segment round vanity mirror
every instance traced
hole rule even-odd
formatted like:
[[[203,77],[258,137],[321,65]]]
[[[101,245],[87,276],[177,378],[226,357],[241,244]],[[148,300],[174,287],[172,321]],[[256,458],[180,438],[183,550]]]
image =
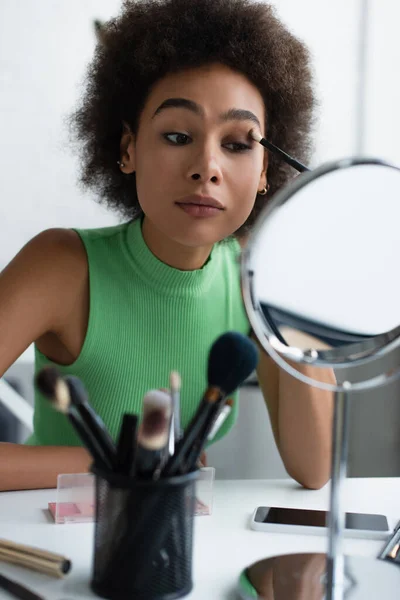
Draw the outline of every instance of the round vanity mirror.
[[[346,565],[360,563],[354,571],[352,589],[372,590],[364,583],[369,577],[381,582],[389,566],[395,569],[390,579],[400,586],[400,569],[376,560],[349,559],[343,555],[342,544],[345,515],[341,490],[346,473],[348,434],[348,400],[351,393],[383,384],[400,375],[400,364],[383,373],[373,371],[379,359],[400,345],[400,280],[397,275],[397,265],[400,254],[400,236],[397,229],[400,219],[400,169],[378,160],[348,159],[322,166],[312,172],[304,173],[277,194],[259,217],[242,256],[242,281],[244,301],[250,322],[258,340],[278,365],[303,382],[334,392],[334,415],[332,433],[332,456],[328,540],[328,553],[319,558],[319,566],[324,570],[323,591],[318,587],[312,569],[303,567],[303,559],[275,557],[274,567],[281,563],[298,565],[317,599],[325,592],[327,600],[340,600],[346,597],[345,577]],[[355,382],[340,373],[365,363],[369,364],[367,377]],[[293,585],[300,575],[293,566],[293,574],[287,573],[287,586]],[[328,383],[323,375],[327,368],[334,370],[336,381]],[[264,597],[292,599],[303,596],[275,595]],[[303,372],[301,365],[316,367]],[[363,598],[378,597],[364,592]],[[310,564],[315,565],[318,561],[310,558]]]
[[[290,361],[291,367],[295,362],[334,367],[336,372],[343,368],[373,360],[387,353],[400,343],[400,282],[396,275],[400,246],[398,227],[400,220],[400,169],[376,160],[342,160],[301,175],[276,195],[260,216],[243,254],[242,275],[244,299],[250,321],[257,338],[269,353]],[[375,377],[372,383],[381,384],[381,379]],[[357,387],[366,387],[364,381]]]

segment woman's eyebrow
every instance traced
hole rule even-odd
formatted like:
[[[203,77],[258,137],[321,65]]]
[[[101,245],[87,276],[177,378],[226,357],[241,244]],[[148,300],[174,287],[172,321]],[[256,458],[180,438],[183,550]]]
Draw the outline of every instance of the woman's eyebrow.
[[[170,98],[162,102],[153,115],[153,118],[167,108],[184,108],[200,116],[204,116],[204,111],[202,107],[194,101],[183,98]],[[220,115],[220,121],[225,122],[233,120],[236,121],[250,121],[256,124],[261,130],[261,125],[259,120],[253,112],[244,109],[232,108]]]

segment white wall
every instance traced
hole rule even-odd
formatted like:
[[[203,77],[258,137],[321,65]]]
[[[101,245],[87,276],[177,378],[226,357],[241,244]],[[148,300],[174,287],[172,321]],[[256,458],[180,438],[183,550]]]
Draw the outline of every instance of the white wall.
[[[42,229],[53,226],[100,226],[115,223],[116,217],[98,206],[89,195],[81,193],[76,184],[77,164],[67,144],[67,134],[63,120],[75,104],[86,64],[92,55],[95,44],[92,22],[94,18],[105,19],[116,13],[120,5],[120,0],[72,0],[65,2],[50,0],[3,0],[0,4],[0,46],[1,66],[0,89],[0,221],[1,227],[0,268],[4,267],[26,241]],[[276,4],[282,17],[294,32],[308,43],[314,56],[321,103],[315,163],[345,155],[352,151],[354,110],[355,32],[358,2],[343,0],[328,1],[306,0],[277,0]]]
[[[370,21],[368,55],[368,69],[366,85],[366,116],[365,139],[365,153],[375,155],[400,166],[400,79],[399,75],[400,53],[399,25],[400,21],[400,2],[396,0],[370,0]]]
[[[29,0],[3,0],[0,4],[0,132],[0,232],[0,269],[4,266],[30,238],[43,229],[54,226],[68,226],[96,227],[114,223],[117,219],[79,191],[76,182],[77,162],[69,148],[67,131],[63,121],[75,104],[79,91],[78,85],[83,77],[85,65],[93,53],[95,38],[92,23],[94,18],[108,18],[119,8],[120,0],[74,0],[67,2],[48,0],[33,2]]]
[[[333,160],[353,153],[354,139],[355,88],[354,84],[357,65],[356,53],[359,0],[276,0],[272,2],[276,7],[279,15],[293,33],[306,43],[310,50],[314,66],[317,95],[319,100],[318,119],[315,138],[315,155],[311,166],[317,166],[323,162]]]
[[[77,184],[77,162],[67,144],[67,132],[63,120],[75,105],[86,64],[92,55],[95,44],[92,22],[94,18],[106,19],[118,11],[120,0],[72,0],[65,2],[50,0],[1,0],[0,10],[0,269],[4,267],[24,244],[40,230],[53,226],[101,226],[117,222],[117,217],[94,202],[90,195],[79,190]],[[352,154],[356,143],[356,97],[359,12],[362,0],[274,0],[278,13],[296,35],[309,45],[314,61],[318,94],[320,98],[319,121],[316,133],[316,150],[313,164]],[[395,0],[370,0],[370,16],[365,135],[365,152],[389,159],[400,165],[400,119],[399,115],[400,89],[398,74],[400,55],[397,27],[400,17],[400,4]]]

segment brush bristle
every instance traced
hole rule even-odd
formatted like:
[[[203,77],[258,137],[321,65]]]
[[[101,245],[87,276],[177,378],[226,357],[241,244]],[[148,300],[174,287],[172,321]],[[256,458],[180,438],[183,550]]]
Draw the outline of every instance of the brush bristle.
[[[164,447],[168,443],[169,429],[169,417],[165,409],[156,409],[149,411],[145,414],[138,433],[138,443],[143,447],[149,450],[158,450]]]
[[[70,396],[67,384],[66,384],[58,370],[54,367],[45,367],[36,375],[35,382],[41,393],[49,399],[56,410],[63,413],[67,413],[70,405]]]
[[[259,142],[262,140],[262,136],[261,135],[257,130],[251,129],[249,133],[253,140],[257,141],[255,142]]]
[[[42,394],[48,398],[53,398],[55,394],[55,387],[60,375],[57,369],[52,367],[44,367],[36,374],[35,379],[35,383],[37,387]]]
[[[209,353],[208,368],[208,383],[210,387],[218,387],[227,395],[235,391],[244,380],[253,372],[257,365],[258,359],[258,351],[256,345],[247,337],[237,332],[227,332],[219,337],[214,343]]]
[[[164,410],[171,411],[171,399],[170,394],[161,390],[151,390],[146,393],[143,399],[143,411],[145,412],[155,410]]]
[[[143,397],[143,416],[141,425],[139,429],[138,440],[141,446],[150,450],[156,450],[165,446],[168,442],[169,428],[169,424],[171,416],[171,398],[169,394],[160,390],[151,390]]]
[[[176,371],[172,371],[170,374],[170,387],[172,392],[180,391],[181,387],[181,378],[180,374]]]

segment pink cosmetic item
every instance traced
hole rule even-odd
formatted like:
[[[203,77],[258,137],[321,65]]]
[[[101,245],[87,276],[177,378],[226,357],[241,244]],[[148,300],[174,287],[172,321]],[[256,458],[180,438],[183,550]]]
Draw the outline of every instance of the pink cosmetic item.
[[[77,523],[92,522],[94,518],[94,503],[80,503],[68,502],[60,503],[50,502],[48,505],[48,509],[56,524],[73,523]]]

